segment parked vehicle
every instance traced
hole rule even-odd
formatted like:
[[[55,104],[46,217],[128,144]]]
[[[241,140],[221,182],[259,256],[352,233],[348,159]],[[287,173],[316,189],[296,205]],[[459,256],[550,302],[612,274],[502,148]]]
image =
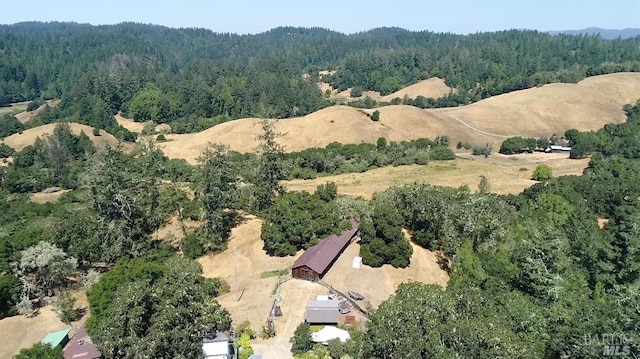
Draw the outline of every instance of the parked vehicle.
[[[365,299],[365,297],[358,293],[354,291],[349,291],[347,292],[349,296],[350,297],[355,300],[361,300]]]

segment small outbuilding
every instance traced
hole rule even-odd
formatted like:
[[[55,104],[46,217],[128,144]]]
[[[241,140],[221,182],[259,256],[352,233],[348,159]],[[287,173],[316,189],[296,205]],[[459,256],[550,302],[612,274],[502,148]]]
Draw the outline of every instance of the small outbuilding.
[[[316,300],[310,300],[307,305],[304,319],[306,323],[313,324],[337,324],[339,316],[339,302],[334,300],[324,300],[320,301]]]
[[[292,267],[292,277],[312,281],[317,281],[323,277],[328,271],[331,266],[339,257],[357,233],[359,228],[359,223],[351,217],[350,221],[351,225],[351,229],[343,232],[339,235],[332,235],[322,240],[317,244],[307,249],[294,263]]]
[[[42,342],[44,344],[49,344],[54,348],[58,347],[63,348],[69,341],[69,334],[72,329],[66,329],[54,332],[53,332],[46,335]]]
[[[215,337],[211,338],[204,339],[202,343],[202,347],[203,355],[204,359],[233,359],[233,350],[232,343],[227,335],[221,332],[216,332]]]

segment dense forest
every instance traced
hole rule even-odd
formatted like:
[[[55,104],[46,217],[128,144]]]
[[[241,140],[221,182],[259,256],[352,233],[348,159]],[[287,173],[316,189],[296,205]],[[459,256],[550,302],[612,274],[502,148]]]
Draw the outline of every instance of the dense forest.
[[[131,23],[105,26],[95,26],[70,23],[22,23],[0,26],[0,106],[14,102],[40,99],[63,98],[62,105],[39,116],[40,124],[61,120],[73,120],[106,129],[124,139],[132,136],[116,126],[110,117],[119,110],[138,121],[152,120],[158,123],[171,123],[174,132],[198,131],[226,120],[243,117],[282,118],[306,114],[331,104],[316,86],[319,70],[334,69],[335,73],[322,79],[338,89],[376,90],[385,95],[423,79],[438,76],[458,92],[442,102],[423,99],[406,102],[421,107],[448,106],[467,103],[498,94],[552,82],[575,82],[587,76],[624,71],[640,71],[640,37],[623,40],[605,40],[595,35],[573,36],[516,30],[463,36],[428,32],[412,32],[395,28],[381,28],[362,33],[347,35],[319,28],[279,28],[256,35],[221,34],[202,29],[177,29]]]
[[[91,313],[86,329],[107,358],[191,358],[201,355],[200,341],[216,331],[239,327],[215,298],[231,288],[223,279],[205,279],[195,258],[227,249],[231,229],[249,214],[262,219],[263,250],[271,256],[289,256],[346,227],[346,217],[355,216],[361,223],[360,253],[366,266],[407,267],[413,250],[401,232],[408,229],[416,245],[439,253],[439,265],[451,275],[447,288],[411,283],[401,285],[395,294],[371,313],[364,333],[353,329],[350,342],[313,348],[303,325],[292,340],[297,358],[566,358],[596,358],[612,351],[630,357],[640,352],[640,231],[640,101],[624,106],[628,121],[585,133],[571,129],[564,134],[573,158],[592,158],[583,175],[552,178],[550,174],[519,195],[492,195],[486,182],[475,194],[467,188],[444,188],[415,184],[392,187],[368,200],[340,196],[334,183],[321,184],[313,194],[287,191],[281,180],[362,171],[381,166],[425,163],[453,158],[447,136],[397,143],[381,138],[374,144],[334,144],[285,154],[272,121],[262,120],[258,154],[242,154],[212,143],[194,165],[166,157],[151,138],[143,137],[129,148],[96,147],[86,134],[74,134],[65,121],[81,122],[104,129],[127,141],[136,136],[116,124],[112,116],[119,111],[139,121],[170,123],[174,131],[194,131],[241,116],[288,117],[307,113],[331,104],[317,88],[318,70],[334,69],[338,72],[322,79],[339,89],[352,87],[389,93],[418,80],[438,75],[459,92],[441,101],[406,99],[399,100],[420,107],[448,106],[554,81],[574,82],[586,76],[619,71],[640,71],[640,38],[607,41],[595,36],[553,36],[533,31],[510,31],[464,36],[384,28],[348,36],[322,29],[279,28],[259,35],[216,34],[203,29],[175,29],[130,23],[110,26],[95,26],[66,23],[0,25],[0,104],[58,98],[63,100],[24,124],[9,114],[0,118],[0,137],[42,124],[58,122],[52,134],[19,151],[0,144],[0,158],[13,157],[0,171],[0,316],[31,315],[51,300],[58,316],[67,323],[79,318],[70,291],[86,290]],[[502,143],[501,152],[514,153],[544,148],[554,139],[512,138]],[[175,217],[184,236],[169,244],[153,235],[169,217]],[[61,358],[61,352],[38,344],[18,357]],[[56,202],[35,203],[32,192],[65,189]]]

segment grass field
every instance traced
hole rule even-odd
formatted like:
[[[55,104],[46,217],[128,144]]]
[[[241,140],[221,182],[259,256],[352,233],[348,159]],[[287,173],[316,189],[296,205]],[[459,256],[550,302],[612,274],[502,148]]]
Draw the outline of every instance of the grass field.
[[[28,103],[29,102],[23,102],[21,103],[17,103],[10,106],[4,107],[0,107],[0,116],[2,116],[6,114],[11,114],[15,115],[26,110]]]
[[[554,176],[574,174],[580,174],[588,164],[589,159],[579,160],[569,160],[566,154],[553,154],[535,153],[537,154],[511,156],[493,155],[487,158],[465,154],[459,154],[467,158],[460,158],[450,161],[442,161],[432,162],[427,165],[415,165],[377,168],[363,173],[353,173],[321,177],[311,180],[294,180],[282,182],[288,190],[314,192],[317,185],[329,182],[335,182],[338,187],[338,193],[355,197],[360,196],[369,199],[373,193],[383,191],[390,186],[414,183],[420,183],[457,188],[464,185],[468,186],[472,191],[476,191],[482,174],[489,180],[492,193],[503,194],[516,194],[536,183],[531,176],[537,164],[546,163],[553,169]]]

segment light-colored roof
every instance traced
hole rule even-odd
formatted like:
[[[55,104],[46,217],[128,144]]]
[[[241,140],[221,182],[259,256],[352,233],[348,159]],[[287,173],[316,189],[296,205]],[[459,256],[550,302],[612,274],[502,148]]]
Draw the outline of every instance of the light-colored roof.
[[[203,342],[202,348],[206,358],[212,357],[216,357],[218,356],[226,358],[226,354],[227,356],[229,352],[228,341],[216,341],[214,342]]]
[[[350,339],[350,334],[345,330],[340,329],[334,326],[326,326],[319,331],[312,334],[312,341],[318,343],[325,343],[331,340],[335,339],[339,339],[343,343]]]
[[[46,335],[44,339],[42,341],[43,344],[48,344],[55,348],[68,338],[68,335],[71,330],[69,329],[66,329],[50,333]]]
[[[339,312],[337,308],[317,308],[313,309],[308,309],[305,313],[305,321],[308,323],[338,323]]]
[[[338,301],[334,300],[309,300],[307,304],[307,309],[326,308],[333,309],[337,309],[339,304]]]

